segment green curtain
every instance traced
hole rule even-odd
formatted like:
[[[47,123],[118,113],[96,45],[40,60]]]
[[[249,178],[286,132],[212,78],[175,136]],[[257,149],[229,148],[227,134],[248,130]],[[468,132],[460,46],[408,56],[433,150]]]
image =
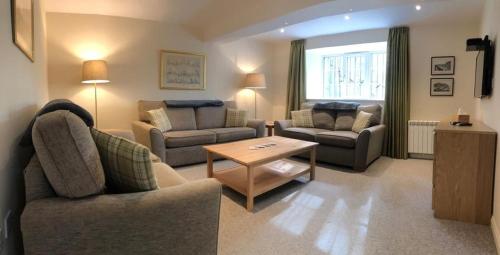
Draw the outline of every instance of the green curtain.
[[[384,154],[389,157],[401,159],[407,159],[408,155],[407,142],[408,130],[407,125],[409,118],[410,103],[409,96],[409,27],[397,27],[390,29],[387,44],[387,62],[384,122],[386,126],[386,132],[384,146]]]
[[[305,100],[305,40],[296,40],[291,42],[290,55],[288,76],[287,89],[287,107],[286,109],[287,119],[291,119],[291,111],[299,110],[301,105]]]

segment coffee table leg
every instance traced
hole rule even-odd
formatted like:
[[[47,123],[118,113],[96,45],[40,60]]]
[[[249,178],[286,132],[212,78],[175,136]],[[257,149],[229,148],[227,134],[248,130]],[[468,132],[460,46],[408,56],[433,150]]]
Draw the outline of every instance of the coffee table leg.
[[[310,181],[314,180],[315,179],[315,175],[316,157],[316,147],[313,147],[310,153]]]
[[[213,176],[213,154],[211,152],[207,152],[207,176],[208,178],[212,178]]]
[[[247,211],[251,212],[253,210],[254,202],[254,181],[253,168],[249,166],[247,168]]]

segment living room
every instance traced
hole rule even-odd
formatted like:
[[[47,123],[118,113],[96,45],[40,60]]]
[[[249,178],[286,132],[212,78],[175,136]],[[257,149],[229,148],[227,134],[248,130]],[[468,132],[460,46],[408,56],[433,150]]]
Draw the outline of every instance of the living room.
[[[500,123],[496,111],[499,100],[495,94],[498,53],[494,50],[499,28],[500,0],[384,0],[380,1],[316,0],[239,1],[219,0],[178,1],[136,0],[2,0],[0,8],[0,75],[2,89],[0,133],[4,141],[0,146],[0,250],[0,254],[413,254],[496,254],[500,243],[500,203],[495,172],[498,155],[496,136]],[[111,155],[122,147],[134,148],[134,155]],[[130,179],[141,188],[119,187]],[[134,164],[119,162],[120,157],[128,157]],[[75,144],[63,142],[65,138],[77,139]],[[145,172],[123,173],[143,167]],[[68,156],[71,152],[82,153],[82,157]],[[140,155],[146,161],[135,163]],[[121,166],[113,173],[113,164]]]

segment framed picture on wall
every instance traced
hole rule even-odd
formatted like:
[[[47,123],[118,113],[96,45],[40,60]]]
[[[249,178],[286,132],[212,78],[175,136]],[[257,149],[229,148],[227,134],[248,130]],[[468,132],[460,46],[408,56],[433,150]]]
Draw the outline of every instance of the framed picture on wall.
[[[206,57],[202,54],[183,52],[162,50],[160,58],[160,88],[163,89],[192,90],[204,90],[206,86]]]
[[[431,57],[431,75],[454,75],[455,73],[455,57],[453,56],[439,56],[437,57]]]
[[[454,78],[431,78],[430,81],[430,96],[453,96],[454,90]]]
[[[34,29],[33,0],[11,0],[12,24],[12,30],[13,42],[33,63],[34,59]]]

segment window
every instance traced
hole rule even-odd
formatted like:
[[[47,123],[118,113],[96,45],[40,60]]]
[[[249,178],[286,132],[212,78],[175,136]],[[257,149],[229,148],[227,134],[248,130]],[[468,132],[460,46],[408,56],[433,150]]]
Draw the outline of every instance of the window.
[[[306,70],[307,74],[306,89],[307,99],[366,100],[384,100],[385,93],[386,59],[386,42],[373,43],[324,48],[314,49],[306,51]]]

